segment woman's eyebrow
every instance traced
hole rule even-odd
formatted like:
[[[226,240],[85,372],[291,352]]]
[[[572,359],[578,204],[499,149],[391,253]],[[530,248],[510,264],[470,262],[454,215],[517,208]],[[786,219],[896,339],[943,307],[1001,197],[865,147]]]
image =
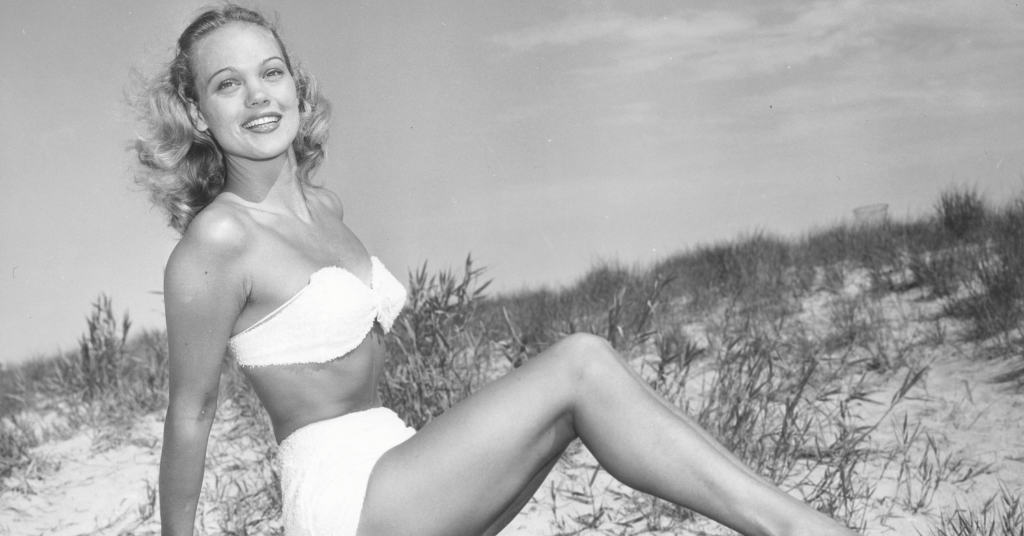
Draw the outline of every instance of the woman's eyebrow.
[[[226,67],[219,70],[214,73],[208,78],[207,85],[212,81],[214,77],[215,77],[222,72],[227,71],[237,72],[237,70],[233,67]]]
[[[234,67],[226,67],[219,70],[214,73],[208,78],[207,85],[212,81],[214,77],[215,77],[222,72],[227,71],[231,71],[238,72]],[[262,61],[260,65],[264,65],[273,60],[278,60],[284,63],[284,59],[278,56],[272,56]]]

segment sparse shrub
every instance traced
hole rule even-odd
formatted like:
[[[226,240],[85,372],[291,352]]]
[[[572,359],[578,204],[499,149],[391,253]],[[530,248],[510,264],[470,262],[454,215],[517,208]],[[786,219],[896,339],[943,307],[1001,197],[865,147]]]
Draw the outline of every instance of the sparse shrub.
[[[947,315],[966,320],[971,324],[968,333],[968,340],[983,340],[993,336],[999,335],[1019,326],[1021,317],[1020,290],[1020,282],[1014,277],[1008,277],[1001,269],[989,274],[982,268],[981,272],[987,276],[982,288],[971,290],[968,296],[950,303],[945,309]]]
[[[1024,505],[1020,491],[1012,492],[1004,487],[989,499],[979,508],[958,507],[951,512],[941,512],[938,526],[932,529],[931,536],[1024,536]]]
[[[801,263],[823,267],[849,265],[853,267],[869,267],[882,266],[890,260],[901,244],[897,236],[892,233],[894,226],[890,224],[866,226],[853,226],[842,223],[826,228],[812,231],[803,238],[798,246],[797,252]]]
[[[654,347],[659,358],[655,371],[655,378],[649,382],[653,388],[664,395],[669,400],[679,400],[687,378],[694,362],[705,355],[707,350],[697,344],[676,324],[671,324],[666,328],[658,329],[654,336]]]
[[[38,359],[31,359],[14,366],[7,366],[0,370],[0,418],[17,413],[31,404],[38,386],[46,381],[52,372],[50,360]]]
[[[958,240],[963,240],[969,238],[981,229],[985,222],[987,214],[987,206],[975,188],[953,188],[942,192],[935,208],[940,225]]]
[[[752,295],[757,299],[763,298],[770,299],[781,297],[786,281],[786,270],[792,262],[789,246],[779,238],[760,233],[740,239],[728,247],[710,251],[711,266],[706,267],[715,271],[705,279],[721,292],[728,296]]]
[[[850,347],[867,345],[876,335],[875,330],[879,328],[873,321],[868,311],[868,304],[863,296],[856,297],[841,297],[834,300],[829,307],[829,322],[831,329],[824,340],[823,351],[830,353],[845,349]]]
[[[981,280],[992,297],[1002,300],[998,307],[1006,313],[1008,324],[1007,329],[1017,329],[1020,333],[1024,316],[1024,253],[1024,199],[1018,199],[1001,214],[992,227],[992,248],[996,261],[986,265],[987,271],[981,275]]]
[[[580,298],[600,307],[611,302],[623,289],[627,289],[635,284],[637,277],[626,268],[614,263],[603,262],[590,269],[579,281],[572,286],[572,293]]]
[[[939,443],[928,431],[923,430],[920,423],[912,427],[908,424],[906,413],[901,421],[894,420],[893,427],[898,445],[890,458],[898,461],[899,474],[896,476],[897,500],[908,512],[917,513],[923,511],[931,504],[940,486],[945,483],[959,484],[990,471],[991,465],[979,466],[953,454],[940,452]]]
[[[635,492],[631,494],[629,502],[620,516],[624,519],[617,524],[628,526],[629,521],[641,526],[646,532],[671,534],[688,533],[683,527],[688,523],[695,520],[696,514],[688,509],[643,493]],[[634,531],[626,534],[636,534]]]
[[[908,350],[913,343],[903,341],[898,337],[897,332],[901,326],[898,321],[888,318],[879,297],[873,294],[861,294],[854,297],[838,297],[832,301],[829,310],[830,329],[822,341],[823,350],[830,354],[840,353],[846,358],[852,356],[856,358],[855,363],[863,363],[867,369],[882,372],[895,370],[905,366]]]
[[[875,225],[857,225],[839,224],[825,229],[812,231],[801,240],[796,249],[796,254],[799,264],[818,267],[828,273],[837,271],[842,275],[857,269],[866,269],[872,283],[871,289],[877,293],[906,289],[909,285],[904,276],[911,258],[907,252],[913,249],[914,240],[920,239],[921,229],[916,225],[890,221]],[[840,277],[825,286],[834,291],[838,290],[835,283],[842,284],[844,278]]]
[[[1020,336],[1024,319],[1024,271],[1020,270],[1024,262],[1024,200],[1018,200],[991,220],[988,244],[971,252],[971,271],[975,284],[967,286],[968,291],[966,296],[947,304],[946,313],[954,317],[964,319],[970,322],[969,339],[980,340],[1014,331]],[[1005,337],[1004,344],[1012,342]]]
[[[909,265],[915,280],[918,284],[928,287],[933,298],[946,298],[956,294],[970,274],[970,270],[960,255],[956,254],[955,249],[945,251],[929,251],[913,256]]]
[[[101,295],[93,305],[92,314],[87,318],[88,332],[80,338],[80,353],[81,379],[84,384],[86,401],[94,399],[103,391],[119,389],[121,382],[121,372],[125,365],[125,346],[131,322],[126,312],[119,327],[112,310],[112,301],[107,295]]]
[[[808,361],[796,384],[789,385],[775,369],[782,365],[777,346],[772,341],[756,336],[751,338],[728,340],[716,358],[717,364],[714,380],[704,394],[697,416],[697,421],[720,440],[724,446],[751,465],[757,471],[768,474],[777,481],[788,475],[791,461],[782,451],[799,445],[786,444],[792,437],[780,437],[807,427],[808,423],[795,409],[814,367],[814,361]]]
[[[471,258],[467,257],[463,272],[460,276],[449,270],[427,276],[426,264],[410,276],[407,308],[399,318],[388,340],[392,355],[386,365],[381,390],[382,400],[409,424],[417,429],[468,395],[481,380],[478,368],[485,358],[488,348],[482,325],[475,316],[489,281],[480,283],[481,269],[473,268]]]
[[[499,296],[487,304],[484,314],[491,336],[499,338],[507,331],[511,336],[513,347],[508,349],[506,355],[514,364],[534,355],[555,341],[561,334],[575,332],[577,323],[574,317],[574,307],[567,295],[547,289],[541,289],[536,291],[521,292],[506,296]]]
[[[0,493],[4,492],[4,480],[15,470],[26,466],[31,463],[30,449],[38,444],[38,439],[32,431],[23,424],[18,417],[14,415],[0,418]]]
[[[655,333],[650,329],[655,313],[669,298],[675,276],[657,268],[646,272],[636,269],[629,269],[613,264],[598,264],[576,283],[558,291],[545,289],[499,297],[483,302],[481,317],[487,326],[489,336],[499,338],[510,336],[514,351],[506,350],[507,357],[515,363],[536,354],[569,333],[586,332],[605,336],[619,351],[626,351],[648,340]]]
[[[813,271],[795,269],[792,248],[786,241],[763,232],[758,232],[733,241],[701,246],[657,264],[653,271],[675,281],[668,293],[686,296],[690,312],[709,312],[722,303],[743,304],[753,310],[784,303],[784,298],[800,291],[808,279],[813,276]]]
[[[631,279],[632,285],[623,285],[614,295],[610,305],[607,309],[604,335],[615,349],[626,352],[635,347],[643,344],[656,333],[649,329],[659,308],[663,305],[663,295],[667,285],[671,284],[674,277],[665,278],[655,272],[651,277],[636,276]],[[598,329],[593,332],[602,333]]]
[[[845,387],[847,394],[837,400],[815,399],[815,393],[838,392],[842,372],[822,366],[817,357],[822,352],[819,343],[805,338],[787,339],[773,335],[773,328],[758,325],[749,318],[736,317],[741,325],[718,330],[726,339],[714,346],[714,377],[702,388],[695,411],[698,422],[755,470],[778,484],[798,488],[809,503],[850,526],[861,527],[871,489],[861,472],[870,452],[865,443],[870,427],[854,425],[849,408],[850,403],[865,395],[858,385]],[[677,373],[685,379],[686,371],[677,369]]]
[[[119,323],[115,318],[111,298],[101,294],[92,305],[92,311],[87,319],[87,331],[79,338],[79,351],[64,353],[23,363],[4,372],[0,379],[4,392],[0,415],[9,414],[20,409],[32,407],[35,402],[55,399],[66,401],[76,420],[82,418],[86,409],[95,404],[97,410],[91,414],[126,417],[162,408],[166,403],[167,373],[167,359],[166,336],[162,331],[147,331],[129,340],[131,322],[126,312]],[[111,413],[105,409],[117,409]]]

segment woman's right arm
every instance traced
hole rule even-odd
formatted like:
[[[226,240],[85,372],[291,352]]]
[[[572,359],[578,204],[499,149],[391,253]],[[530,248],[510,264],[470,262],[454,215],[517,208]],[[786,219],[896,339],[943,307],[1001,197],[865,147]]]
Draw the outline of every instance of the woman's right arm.
[[[164,292],[169,350],[169,403],[164,426],[164,439],[160,468],[159,487],[162,534],[166,536],[192,536],[197,507],[202,485],[207,444],[216,409],[220,375],[228,339],[246,299],[246,279],[243,271],[244,227],[224,211],[208,210],[196,217],[172,254],[165,271]]]

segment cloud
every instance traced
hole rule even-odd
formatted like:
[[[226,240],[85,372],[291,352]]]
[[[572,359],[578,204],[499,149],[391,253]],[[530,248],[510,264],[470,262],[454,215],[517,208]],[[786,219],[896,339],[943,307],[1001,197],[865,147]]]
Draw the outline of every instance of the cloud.
[[[844,30],[852,17],[851,8],[844,9],[825,4],[810,10],[783,25],[758,21],[757,13],[714,10],[684,12],[653,18],[621,13],[593,16],[585,15],[567,18],[558,22],[495,36],[492,40],[513,53],[522,54],[550,47],[610,46],[610,51],[601,57],[607,61],[585,67],[581,71],[593,75],[630,75],[669,67],[698,73],[710,78],[730,77],[747,72],[764,72],[803,62],[809,58],[827,56],[861,38]]]
[[[661,118],[655,104],[649,101],[643,100],[637,101],[628,101],[612,109],[610,114],[597,120],[597,125],[627,126],[640,125],[649,125],[657,123]]]
[[[676,16],[647,19],[625,14],[610,14],[598,16],[583,16],[565,19],[559,22],[495,36],[492,41],[520,53],[546,46],[577,46],[589,42],[609,41],[644,47],[655,47],[692,43],[724,33],[742,31],[750,26],[750,22],[739,18],[712,12],[699,14],[689,17]]]
[[[814,122],[828,116],[830,122],[850,125],[884,117],[894,121],[902,117],[953,117],[999,109],[1018,115],[1022,109],[1018,94],[1024,75],[1018,67],[1024,58],[1024,10],[1005,2],[980,5],[958,0],[854,0],[810,2],[784,0],[766,7],[754,3],[741,9],[711,9],[676,11],[656,17],[622,11],[597,14],[583,13],[492,37],[492,41],[512,55],[542,55],[547,61],[561,57],[563,71],[575,75],[578,84],[593,86],[591,101],[602,103],[597,123],[606,126],[650,125],[660,123],[673,130],[683,121],[740,130],[758,123],[783,135],[812,132]]]
[[[1020,42],[1020,12],[1007,17],[1007,6],[980,6],[957,0],[934,1],[896,0],[881,3],[864,0],[848,0],[841,2],[817,2],[768,8],[750,6],[741,10],[690,10],[657,17],[643,17],[629,13],[577,14],[555,22],[494,36],[491,41],[517,55],[555,48],[604,47],[588,65],[579,66],[577,73],[593,76],[627,76],[667,70],[700,80],[724,80],[777,73],[817,61],[841,61],[860,52],[887,49],[890,53],[939,55],[963,35],[977,33],[981,39]]]

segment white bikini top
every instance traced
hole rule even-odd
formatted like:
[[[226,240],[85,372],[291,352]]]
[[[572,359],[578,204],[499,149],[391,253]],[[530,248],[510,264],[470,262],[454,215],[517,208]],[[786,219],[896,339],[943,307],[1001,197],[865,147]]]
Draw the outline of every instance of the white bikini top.
[[[371,257],[371,282],[370,286],[344,268],[329,265],[311,274],[308,284],[278,308],[248,328],[229,339],[228,351],[240,365],[252,367],[306,363],[323,363],[345,355],[359,345],[377,320],[385,332],[389,332],[406,299],[406,290],[376,257]]]

